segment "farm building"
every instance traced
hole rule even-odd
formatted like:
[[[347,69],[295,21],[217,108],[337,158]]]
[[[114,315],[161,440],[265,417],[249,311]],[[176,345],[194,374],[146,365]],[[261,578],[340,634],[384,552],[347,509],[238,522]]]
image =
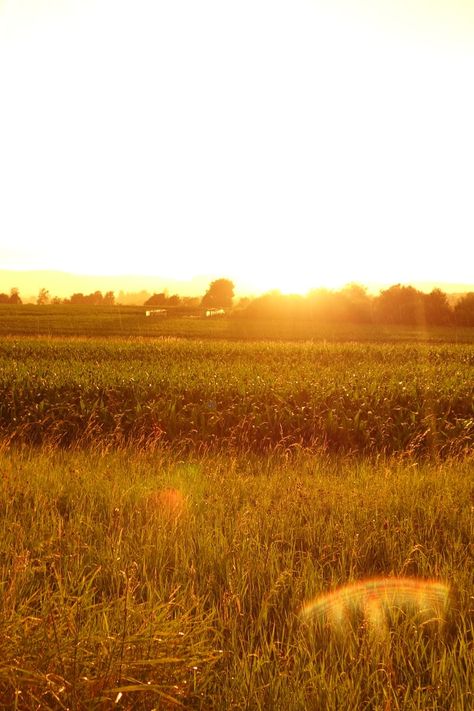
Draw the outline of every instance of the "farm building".
[[[206,317],[224,316],[225,314],[225,310],[221,308],[212,308],[206,310]]]
[[[145,312],[146,317],[167,317],[167,310],[165,309],[150,309]]]

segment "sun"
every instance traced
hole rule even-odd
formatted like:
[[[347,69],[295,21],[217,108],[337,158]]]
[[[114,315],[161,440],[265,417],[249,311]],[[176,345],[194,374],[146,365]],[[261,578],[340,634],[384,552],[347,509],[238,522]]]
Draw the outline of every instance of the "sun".
[[[307,280],[303,280],[296,278],[289,277],[282,280],[279,283],[276,287],[282,294],[305,295],[314,287],[318,285],[314,284],[310,285]]]
[[[235,282],[247,285],[254,293],[265,293],[270,291],[277,290],[283,294],[305,295],[313,289],[322,287],[331,289],[340,288],[350,280],[341,270],[335,269],[331,272],[329,268],[317,269],[302,262],[298,264],[286,264],[283,259],[280,264],[268,265],[263,269],[251,271],[247,265],[246,269],[242,268],[240,275],[236,275]]]

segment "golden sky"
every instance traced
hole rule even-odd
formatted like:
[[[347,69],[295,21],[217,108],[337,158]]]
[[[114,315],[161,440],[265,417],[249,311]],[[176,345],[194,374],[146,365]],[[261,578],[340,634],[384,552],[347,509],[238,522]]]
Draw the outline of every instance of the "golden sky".
[[[0,269],[53,269],[92,274],[151,274],[180,279],[202,274],[232,277],[241,289],[303,291],[318,285],[339,286],[349,281],[386,283],[428,281],[473,283],[474,253],[474,3],[451,0],[134,0],[0,0]]]

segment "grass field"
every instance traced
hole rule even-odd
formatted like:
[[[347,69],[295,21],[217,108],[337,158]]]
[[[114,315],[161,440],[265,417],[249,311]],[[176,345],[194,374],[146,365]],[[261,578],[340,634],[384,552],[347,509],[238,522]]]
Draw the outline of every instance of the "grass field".
[[[112,709],[289,710],[470,711],[474,706],[474,353],[469,332],[455,344],[447,342],[449,332],[378,334],[368,337],[302,338],[271,340],[216,336],[225,323],[192,322],[198,330],[190,337],[130,338],[92,337],[3,337],[0,343],[0,560],[1,564],[0,709]]]
[[[33,305],[28,304],[16,306],[0,304],[0,336],[37,336],[138,337],[173,337],[205,339],[248,340],[346,341],[417,342],[424,341],[436,343],[445,342],[474,343],[474,329],[455,327],[426,327],[338,324],[323,324],[312,321],[292,319],[250,319],[237,316],[207,319],[197,315],[203,313],[200,309],[170,308],[168,318],[149,318],[145,316],[146,307],[129,306]]]
[[[1,455],[2,592],[0,698],[6,708],[102,709],[127,708],[262,709],[300,710],[309,709],[435,709],[469,711],[474,703],[474,640],[473,491],[472,463],[455,461],[433,464],[358,461],[294,454],[291,458],[239,456],[190,457],[184,460],[160,453],[146,455],[128,451],[104,453],[26,450]],[[302,616],[302,605],[345,584],[378,578],[402,581],[395,609],[386,610],[372,592],[358,602],[346,596],[334,615]],[[449,607],[438,608],[423,591],[424,581],[433,579],[449,586]],[[408,580],[416,580],[420,593],[414,597]]]

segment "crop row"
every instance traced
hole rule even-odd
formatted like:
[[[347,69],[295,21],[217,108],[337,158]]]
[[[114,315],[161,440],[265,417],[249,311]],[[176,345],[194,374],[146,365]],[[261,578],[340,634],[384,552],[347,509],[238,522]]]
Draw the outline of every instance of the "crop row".
[[[0,428],[4,439],[37,443],[52,441],[64,445],[102,441],[117,443],[163,444],[174,447],[212,447],[256,451],[297,445],[334,452],[381,453],[403,452],[452,454],[472,452],[474,441],[474,354],[470,346],[450,345],[262,343],[186,341],[171,339],[161,341],[35,340],[6,340],[0,346]]]
[[[167,318],[146,318],[144,307],[129,306],[23,305],[0,304],[0,337],[71,337],[76,336],[102,338],[157,337],[179,337],[196,339],[257,340],[313,340],[381,342],[416,342],[449,343],[455,341],[461,343],[472,344],[474,340],[474,328],[451,325],[441,327],[418,325],[355,324],[338,322],[320,323],[311,319],[295,318],[240,318],[231,316],[220,319],[196,318],[192,312],[187,314],[169,310]]]

